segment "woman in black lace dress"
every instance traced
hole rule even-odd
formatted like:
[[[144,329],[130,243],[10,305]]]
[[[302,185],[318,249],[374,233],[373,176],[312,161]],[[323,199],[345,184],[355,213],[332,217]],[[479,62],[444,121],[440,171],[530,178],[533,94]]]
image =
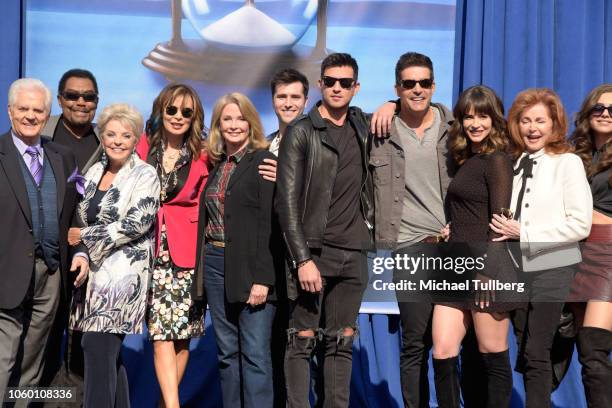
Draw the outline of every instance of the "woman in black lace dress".
[[[487,377],[487,406],[501,408],[509,406],[512,388],[512,376],[508,353],[509,310],[513,308],[512,303],[498,301],[501,294],[492,292],[475,290],[474,281],[486,282],[490,280],[515,281],[515,275],[509,257],[502,244],[495,244],[490,241],[497,236],[488,228],[492,214],[501,214],[505,208],[509,208],[512,190],[513,170],[510,156],[505,153],[509,142],[502,103],[493,90],[484,86],[475,86],[464,91],[454,109],[455,120],[450,131],[450,148],[460,168],[449,186],[447,199],[450,212],[451,225],[449,240],[454,248],[465,247],[472,258],[482,257],[484,268],[480,268],[475,276],[467,278],[471,284],[468,296],[452,303],[439,303],[434,306],[432,329],[433,334],[435,383],[439,407],[459,407],[459,377],[457,371],[457,361],[461,343],[469,326],[473,323]]]

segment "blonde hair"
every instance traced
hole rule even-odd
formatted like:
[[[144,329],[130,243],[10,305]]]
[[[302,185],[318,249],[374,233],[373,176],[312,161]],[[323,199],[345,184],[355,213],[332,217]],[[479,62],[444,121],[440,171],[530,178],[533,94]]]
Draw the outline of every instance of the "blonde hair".
[[[107,105],[102,111],[97,121],[97,125],[102,134],[109,122],[115,120],[128,127],[132,130],[138,140],[143,130],[143,117],[137,109],[127,104],[121,103]]]
[[[224,108],[230,104],[236,104],[245,119],[249,124],[248,145],[248,150],[260,150],[267,149],[269,144],[265,139],[260,118],[255,107],[248,97],[240,93],[234,92],[223,96],[217,100],[213,109],[211,120],[210,132],[208,138],[207,152],[209,158],[213,164],[218,163],[225,152],[225,144],[220,127],[221,118],[221,114]]]

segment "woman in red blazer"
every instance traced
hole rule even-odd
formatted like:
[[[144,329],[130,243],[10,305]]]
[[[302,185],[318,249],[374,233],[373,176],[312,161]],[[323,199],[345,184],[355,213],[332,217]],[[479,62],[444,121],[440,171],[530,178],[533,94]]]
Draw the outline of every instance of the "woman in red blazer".
[[[147,122],[146,137],[141,137],[136,150],[140,157],[156,168],[161,185],[160,204],[156,226],[156,244],[155,261],[148,305],[147,325],[154,348],[154,364],[165,407],[179,407],[178,387],[186,367],[189,353],[189,339],[203,334],[204,327],[203,316],[204,305],[193,300],[190,293],[193,280],[197,237],[198,214],[200,195],[208,176],[208,159],[203,150],[202,136],[204,124],[204,112],[198,95],[191,87],[181,84],[173,84],[165,87],[154,101],[151,116]]]

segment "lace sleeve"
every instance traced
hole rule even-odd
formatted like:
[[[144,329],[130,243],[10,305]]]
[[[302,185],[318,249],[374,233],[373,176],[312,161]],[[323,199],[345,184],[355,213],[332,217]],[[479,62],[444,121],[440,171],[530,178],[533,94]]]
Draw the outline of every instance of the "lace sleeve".
[[[488,193],[488,198],[489,220],[495,214],[501,214],[503,208],[510,208],[512,192],[513,172],[512,162],[510,158],[507,154],[500,152],[492,153],[488,159],[485,174]],[[489,240],[499,236],[489,229],[488,236]]]

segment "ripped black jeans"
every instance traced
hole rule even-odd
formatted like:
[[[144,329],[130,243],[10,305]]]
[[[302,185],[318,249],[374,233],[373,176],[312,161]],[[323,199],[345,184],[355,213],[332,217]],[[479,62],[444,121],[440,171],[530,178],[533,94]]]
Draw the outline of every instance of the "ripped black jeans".
[[[292,306],[288,332],[288,341],[285,358],[285,373],[287,389],[287,408],[309,407],[310,359],[317,342],[322,341],[324,349],[324,360],[319,362],[323,367],[323,395],[319,395],[317,406],[328,407],[348,407],[352,362],[352,343],[357,334],[356,319],[367,282],[367,258],[361,251],[325,246],[320,250],[312,250],[313,259],[323,277],[323,291],[315,294],[299,290],[298,297]],[[300,336],[299,331],[313,330],[314,336]],[[347,335],[345,329],[352,333]]]

